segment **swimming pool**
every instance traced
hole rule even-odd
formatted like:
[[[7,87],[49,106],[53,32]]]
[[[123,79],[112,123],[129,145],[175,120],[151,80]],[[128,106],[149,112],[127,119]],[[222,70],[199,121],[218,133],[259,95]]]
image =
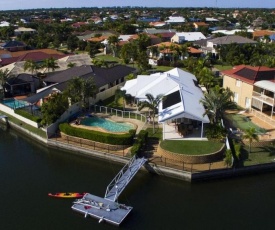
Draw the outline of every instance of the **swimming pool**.
[[[14,99],[6,99],[2,101],[1,104],[3,104],[7,106],[12,109],[22,108],[28,106],[29,104],[28,102]]]
[[[81,118],[80,124],[82,125],[96,127],[102,128],[110,132],[127,132],[131,129],[134,129],[134,125],[127,123],[120,123],[114,122],[110,120],[98,117],[86,117],[82,119]]]

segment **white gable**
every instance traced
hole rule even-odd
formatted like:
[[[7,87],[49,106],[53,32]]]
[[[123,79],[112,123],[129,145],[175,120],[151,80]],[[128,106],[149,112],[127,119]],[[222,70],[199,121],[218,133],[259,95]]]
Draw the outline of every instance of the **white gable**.
[[[167,120],[184,117],[201,121],[209,124],[209,120],[207,116],[203,116],[205,110],[203,106],[199,101],[204,97],[202,91],[196,84],[196,77],[190,73],[177,68],[171,70],[164,73],[158,73],[145,76],[139,76],[135,79],[126,82],[126,83],[122,90],[126,90],[126,94],[129,94],[136,98],[140,100],[146,100],[146,94],[150,93],[155,97],[158,95],[162,94],[169,98],[173,100],[173,96],[170,95],[175,92],[181,98],[164,109],[161,101],[159,108],[159,122],[163,122]]]

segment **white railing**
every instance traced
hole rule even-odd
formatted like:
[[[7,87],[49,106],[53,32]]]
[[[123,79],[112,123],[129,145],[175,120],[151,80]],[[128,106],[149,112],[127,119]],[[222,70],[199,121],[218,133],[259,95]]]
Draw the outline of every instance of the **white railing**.
[[[95,112],[99,112],[100,113],[112,115],[123,118],[126,118],[139,120],[143,122],[146,122],[146,116],[137,112],[138,111],[125,111],[112,108],[103,106],[95,105],[91,106],[93,107]]]

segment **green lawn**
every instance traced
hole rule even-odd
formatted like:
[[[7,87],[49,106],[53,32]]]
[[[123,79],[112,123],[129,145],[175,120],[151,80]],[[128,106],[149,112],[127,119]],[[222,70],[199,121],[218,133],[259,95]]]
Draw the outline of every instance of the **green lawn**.
[[[99,59],[106,61],[107,62],[114,62],[121,63],[121,61],[118,57],[114,57],[111,55],[99,55],[94,58]]]
[[[221,149],[223,145],[224,144],[220,142],[206,141],[191,141],[173,140],[165,140],[161,142],[161,147],[166,150],[176,153],[190,155],[203,155],[212,153],[217,151]]]
[[[244,160],[243,162],[244,166],[248,166],[253,165],[275,162],[275,147],[273,146],[255,147],[251,148],[251,153],[249,153],[249,148],[248,146],[244,146],[246,147],[242,149],[242,155]]]
[[[261,128],[252,122],[249,118],[250,117],[245,116],[241,114],[227,114],[225,115],[226,119],[230,120],[230,122],[235,128],[239,128],[241,130],[245,130],[249,128],[255,128],[256,131],[260,133],[265,133],[266,131],[265,129]]]
[[[1,111],[0,113],[4,114],[8,116],[8,120],[16,124],[21,126],[25,129],[29,130],[31,132],[44,138],[48,137],[46,136],[46,132],[41,129],[33,127],[34,126],[28,125],[29,124],[23,122],[12,116]]]
[[[220,71],[231,69],[234,67],[230,65],[214,65],[214,68],[218,69]]]

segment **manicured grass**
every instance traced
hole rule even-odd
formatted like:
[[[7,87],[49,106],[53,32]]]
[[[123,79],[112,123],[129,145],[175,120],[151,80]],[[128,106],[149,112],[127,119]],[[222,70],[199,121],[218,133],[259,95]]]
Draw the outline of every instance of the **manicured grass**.
[[[251,148],[251,153],[249,153],[249,148],[248,146],[244,146],[246,147],[242,149],[242,155],[244,159],[243,163],[245,167],[246,166],[255,165],[267,163],[274,163],[275,161],[275,147],[273,146],[255,147]]]
[[[1,113],[6,115],[8,116],[8,120],[11,121],[11,122],[21,126],[25,129],[29,130],[31,132],[44,138],[46,138],[46,132],[41,129],[33,127],[33,126],[28,125],[28,124],[23,122],[12,116],[1,111]]]
[[[175,67],[165,66],[157,66],[152,69],[158,71],[164,71],[162,72],[168,71],[174,68]]]
[[[225,115],[226,119],[230,120],[230,121],[235,128],[240,128],[238,129],[245,130],[251,128],[255,128],[256,131],[260,133],[265,133],[266,131],[265,129],[261,128],[252,122],[249,118],[250,117],[245,116],[241,114],[227,114]]]
[[[148,137],[151,138],[155,138],[161,140],[162,140],[162,128],[155,127],[154,134],[153,132],[153,128],[147,128],[146,131],[148,131]]]
[[[230,65],[214,65],[214,67],[220,71],[231,69],[234,67]]]
[[[165,140],[161,142],[161,147],[166,150],[176,153],[190,155],[203,155],[213,153],[220,150],[222,148],[223,144],[224,143],[219,142],[209,141],[193,141],[175,140]]]
[[[116,62],[121,63],[121,61],[118,57],[114,57],[111,55],[99,55],[94,58],[99,59],[106,61],[107,62]]]

